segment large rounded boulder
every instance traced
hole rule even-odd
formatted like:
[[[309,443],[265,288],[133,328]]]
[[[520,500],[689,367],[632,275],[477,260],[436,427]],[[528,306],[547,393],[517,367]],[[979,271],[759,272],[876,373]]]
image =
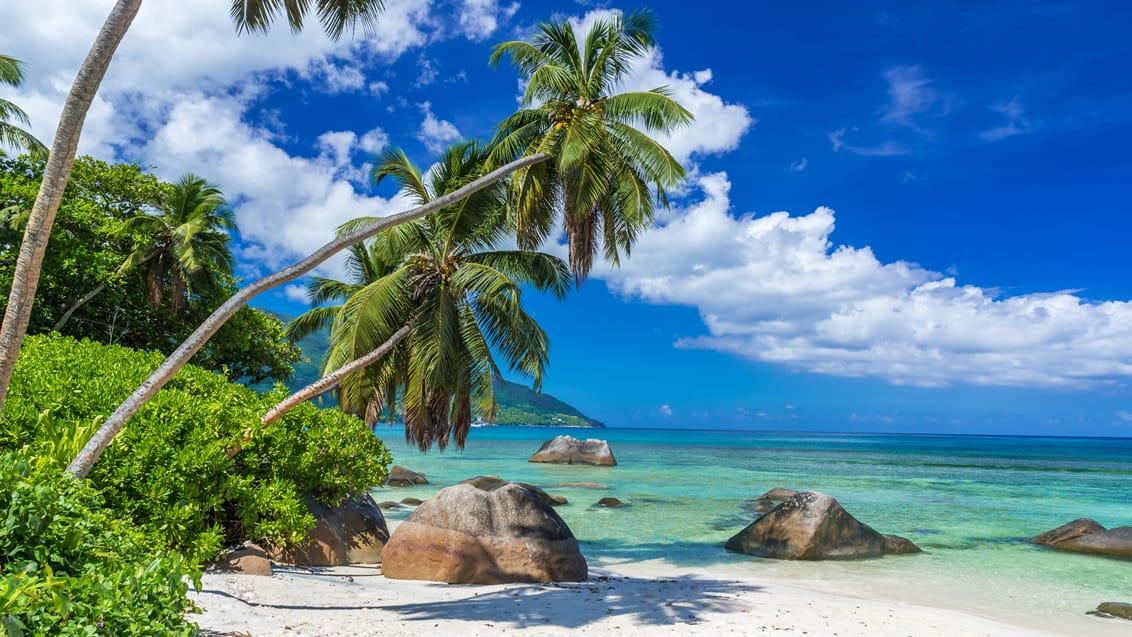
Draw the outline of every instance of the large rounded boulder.
[[[856,559],[879,557],[889,553],[918,551],[910,541],[897,547],[897,538],[889,539],[852,516],[831,496],[817,492],[801,492],[789,498],[727,541],[726,549],[766,558],[801,560]]]
[[[1117,527],[1109,530],[1090,518],[1080,518],[1035,537],[1031,541],[1057,549],[1078,552],[1117,557],[1132,558],[1132,527]]]
[[[547,441],[530,457],[529,462],[540,463],[571,464],[584,464],[602,466],[613,466],[617,464],[607,441],[596,439],[579,440],[567,435],[561,435]]]
[[[335,566],[359,563],[371,564],[381,562],[383,549],[390,537],[387,525],[380,508],[369,495],[349,498],[337,507],[328,507],[312,497],[306,497],[307,507],[316,520],[316,525],[299,544],[287,547],[272,556],[278,561],[291,564],[315,566]]]
[[[570,529],[551,507],[529,488],[519,483],[508,483],[487,492],[469,484],[459,484],[442,490],[424,503],[405,521],[398,526],[383,553],[383,572],[386,577],[468,584],[495,584],[517,582],[584,581],[588,574],[587,564]]]

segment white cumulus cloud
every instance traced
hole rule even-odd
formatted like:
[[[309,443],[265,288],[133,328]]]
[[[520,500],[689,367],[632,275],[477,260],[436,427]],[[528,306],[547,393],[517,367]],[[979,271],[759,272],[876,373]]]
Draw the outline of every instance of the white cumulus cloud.
[[[458,24],[463,34],[475,41],[481,41],[492,35],[501,23],[511,18],[518,10],[520,6],[518,2],[514,2],[506,6],[501,6],[498,0],[461,0],[458,4]]]
[[[1086,386],[1115,382],[1132,375],[1132,302],[1091,302],[1070,291],[1002,297],[993,290],[959,283],[955,279],[904,261],[882,263],[869,248],[834,245],[835,212],[823,207],[800,217],[781,212],[760,216],[731,216],[728,176],[718,173],[698,176],[696,184],[703,192],[703,199],[679,211],[667,224],[646,232],[623,267],[599,273],[616,293],[653,303],[695,306],[699,311],[709,334],[678,340],[678,347],[707,348],[809,372],[850,377],[881,377],[897,384],[940,386],[958,383],[1010,386]]]
[[[437,118],[432,112],[430,102],[425,102],[419,105],[424,115],[417,137],[432,153],[439,153],[448,145],[460,139],[461,135],[458,129],[449,121]]]

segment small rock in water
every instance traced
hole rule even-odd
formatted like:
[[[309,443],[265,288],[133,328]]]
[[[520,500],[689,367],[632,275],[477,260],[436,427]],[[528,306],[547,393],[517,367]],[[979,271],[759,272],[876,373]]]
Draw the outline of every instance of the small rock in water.
[[[612,508],[619,508],[627,506],[627,504],[614,497],[603,497],[595,504],[598,506]]]
[[[384,501],[379,503],[379,507],[383,509],[392,509],[401,507],[400,503],[393,501]]]
[[[401,503],[404,504],[414,506],[419,506],[423,501],[417,498],[407,497],[401,500]]]
[[[571,488],[580,488],[604,490],[608,490],[610,487],[604,484],[595,482],[567,482],[553,485],[554,487]]]

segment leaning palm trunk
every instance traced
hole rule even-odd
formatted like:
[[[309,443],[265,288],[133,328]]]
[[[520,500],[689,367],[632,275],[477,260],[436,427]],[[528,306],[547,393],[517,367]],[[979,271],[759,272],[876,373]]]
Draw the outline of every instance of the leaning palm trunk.
[[[81,478],[86,476],[102,453],[133,414],[137,411],[179,371],[223,324],[252,298],[265,291],[302,276],[340,251],[396,225],[417,219],[451,205],[495,183],[513,172],[551,159],[550,155],[539,153],[515,160],[446,195],[437,198],[424,205],[390,216],[330,242],[296,264],[255,281],[231,297],[211,314],[116,410],[104,423],[67,468],[67,472]]]
[[[367,354],[344,365],[335,371],[303,388],[275,406],[261,418],[261,424],[267,425],[273,422],[304,401],[312,399],[334,388],[344,377],[373,363],[385,356],[411,332],[411,326],[403,326],[381,345]]]
[[[0,411],[2,409],[11,378],[28,326],[44,257],[54,220],[70,175],[84,121],[114,53],[140,8],[142,0],[118,0],[108,17],[80,69],[65,103],[35,203],[29,218],[13,276],[13,281],[0,335]]]
[[[79,299],[67,309],[57,322],[52,326],[52,331],[56,332],[60,332],[63,326],[65,325],[76,310],[90,301],[106,287],[106,283],[102,282],[92,290]]]

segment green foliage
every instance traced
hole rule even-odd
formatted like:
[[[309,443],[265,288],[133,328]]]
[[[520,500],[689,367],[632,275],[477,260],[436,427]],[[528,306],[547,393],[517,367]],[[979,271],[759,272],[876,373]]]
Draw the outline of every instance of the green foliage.
[[[399,402],[403,409],[406,437],[424,451],[434,445],[444,450],[450,439],[462,448],[475,413],[492,420],[498,410],[492,383],[504,367],[532,379],[536,387],[540,386],[550,348],[546,334],[522,305],[523,285],[563,298],[571,283],[565,262],[540,252],[495,249],[507,233],[506,190],[498,182],[428,216],[381,232],[371,242],[353,247],[348,262],[349,282],[315,278],[308,294],[314,303],[339,302],[312,309],[289,323],[288,332],[295,339],[329,327],[331,343],[322,368],[324,376],[377,349],[408,325],[409,335],[380,360],[344,377],[337,388],[340,407],[373,423],[384,413],[394,413]],[[427,177],[400,150],[388,149],[377,158],[374,179],[393,178],[409,199],[420,205],[458,189],[482,176],[489,151],[476,143],[461,143],[450,147]],[[342,226],[344,234],[374,219],[359,218]]]
[[[227,235],[217,231],[229,223],[223,212],[199,204],[219,204],[216,194],[190,178],[177,189],[131,164],[110,164],[82,156],[76,160],[52,233],[50,250],[46,253],[29,329],[30,335],[58,331],[62,334],[168,354],[221,303],[237,290],[237,281],[230,276],[230,255],[225,256]],[[282,325],[258,309],[243,308],[214,336],[192,362],[249,382],[288,379],[301,352],[281,337]],[[0,159],[0,304],[8,297],[25,222],[43,175],[43,160],[22,157],[15,159]],[[157,258],[142,262],[159,245],[157,229],[167,229],[157,211],[176,206],[178,202],[197,202],[181,209],[188,217],[212,219],[211,229],[195,228],[196,243],[168,246],[198,264],[212,263],[205,278],[198,269],[179,278],[156,266],[170,264]],[[170,290],[161,289],[159,306],[149,302],[155,291],[150,282],[170,286]],[[119,270],[135,254],[136,267]],[[74,308],[73,314],[59,326],[67,311]]]
[[[12,635],[113,635],[117,636],[192,635],[195,629],[182,615],[192,607],[187,598],[186,569],[178,553],[158,554],[144,535],[101,506],[99,494],[89,485],[62,475],[54,462],[30,461],[27,454],[0,453],[0,628]]]
[[[25,149],[35,152],[42,152],[46,150],[42,143],[23,129],[12,123],[13,121],[25,126],[30,124],[29,119],[24,111],[12,102],[0,98],[0,154],[4,147]],[[23,62],[8,56],[0,55],[0,84],[6,84],[13,87],[18,87],[23,81]]]
[[[336,411],[322,411],[309,404],[301,406],[270,427],[260,432],[259,417],[286,395],[282,387],[264,397],[217,374],[188,365],[138,413],[101,458],[88,479],[102,494],[108,507],[135,524],[161,546],[181,551],[193,564],[212,557],[226,542],[248,539],[277,545],[299,539],[312,523],[302,499],[307,492],[332,505],[348,494],[362,492],[383,482],[389,460],[387,451],[362,422]],[[59,428],[77,429],[102,420],[160,363],[162,356],[62,337],[34,336],[25,342],[1,420],[0,447],[17,450],[26,444],[35,455],[55,455]],[[253,436],[240,453],[229,459],[228,451],[242,443],[246,434]]]

